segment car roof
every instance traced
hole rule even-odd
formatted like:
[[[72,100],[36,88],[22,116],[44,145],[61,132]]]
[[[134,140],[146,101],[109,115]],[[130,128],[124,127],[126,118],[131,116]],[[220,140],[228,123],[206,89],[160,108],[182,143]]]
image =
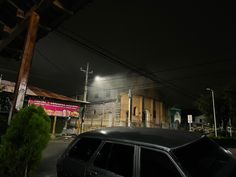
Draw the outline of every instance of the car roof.
[[[116,140],[128,142],[134,142],[140,144],[147,144],[161,147],[165,149],[177,148],[178,147],[183,146],[196,141],[203,137],[202,135],[185,131],[167,129],[155,128],[124,128],[118,127],[120,128],[108,128],[95,130],[83,133],[79,136],[87,136],[100,138],[110,140]]]

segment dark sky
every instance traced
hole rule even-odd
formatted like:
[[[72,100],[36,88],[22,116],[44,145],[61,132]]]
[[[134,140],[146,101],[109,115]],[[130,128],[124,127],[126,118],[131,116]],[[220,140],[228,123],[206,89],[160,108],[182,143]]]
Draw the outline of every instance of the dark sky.
[[[170,101],[174,105],[182,105],[191,107],[191,103],[197,98],[198,94],[203,93],[205,88],[208,87],[215,89],[222,87],[235,80],[236,76],[236,63],[235,22],[233,5],[228,2],[220,1],[168,1],[160,2],[156,0],[99,0],[91,3],[62,24],[58,29],[39,41],[36,48],[30,80],[32,84],[61,93],[72,96],[77,92],[82,93],[83,79],[84,74],[80,71],[80,67],[84,67],[88,61],[95,73],[90,77],[97,75],[106,75],[129,72],[128,68],[134,71],[139,71],[143,74],[155,79],[160,84],[160,90],[164,95],[163,99]],[[13,78],[15,73],[11,70],[17,70],[18,65],[16,61],[1,60],[0,72],[4,73],[6,78]]]

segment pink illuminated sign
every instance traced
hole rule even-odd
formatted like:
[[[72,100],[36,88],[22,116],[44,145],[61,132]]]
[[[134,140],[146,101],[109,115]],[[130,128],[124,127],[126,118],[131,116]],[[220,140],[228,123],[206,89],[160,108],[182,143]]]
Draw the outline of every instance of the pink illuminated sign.
[[[80,106],[76,105],[72,105],[59,103],[45,101],[29,99],[28,104],[30,105],[34,104],[34,105],[43,107],[45,111],[49,116],[53,116],[68,117],[79,117]]]

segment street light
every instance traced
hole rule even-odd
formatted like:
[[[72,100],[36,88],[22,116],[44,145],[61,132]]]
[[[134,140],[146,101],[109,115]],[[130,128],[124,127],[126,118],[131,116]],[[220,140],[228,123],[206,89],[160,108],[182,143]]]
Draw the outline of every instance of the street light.
[[[216,119],[215,107],[214,94],[214,90],[209,88],[206,88],[207,91],[211,91],[212,101],[213,111],[214,125],[215,133],[215,137],[217,137],[217,132]]]
[[[102,79],[102,77],[100,76],[95,76],[95,81],[101,81]]]

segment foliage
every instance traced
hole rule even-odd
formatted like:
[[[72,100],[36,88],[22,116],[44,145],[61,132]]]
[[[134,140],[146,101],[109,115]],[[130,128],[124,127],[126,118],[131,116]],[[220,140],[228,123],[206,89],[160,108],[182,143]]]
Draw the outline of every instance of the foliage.
[[[50,120],[43,108],[32,105],[20,110],[14,117],[9,128],[6,133],[2,138],[2,143],[0,149],[0,159],[1,163],[0,165],[2,172],[11,177],[27,177],[31,175],[33,170],[37,167],[41,158],[43,149],[46,147],[50,137],[49,130],[50,132]]]
[[[200,112],[206,116],[207,120],[209,123],[213,123],[212,105],[212,103],[211,98],[209,94],[207,95],[203,95],[203,94],[196,100],[195,104],[197,108],[198,108]]]
[[[229,121],[230,118],[234,127],[236,124],[236,111],[235,96],[231,90],[230,92],[228,88],[223,89],[225,90],[216,90],[214,95],[215,97],[215,109],[216,113],[217,125],[219,126],[220,124],[223,125],[223,128],[226,129],[226,127]],[[195,103],[195,104],[200,111],[208,118],[208,122],[211,123],[213,123],[213,113],[212,102],[212,98],[210,93],[206,93],[208,94],[201,95],[197,100]]]

